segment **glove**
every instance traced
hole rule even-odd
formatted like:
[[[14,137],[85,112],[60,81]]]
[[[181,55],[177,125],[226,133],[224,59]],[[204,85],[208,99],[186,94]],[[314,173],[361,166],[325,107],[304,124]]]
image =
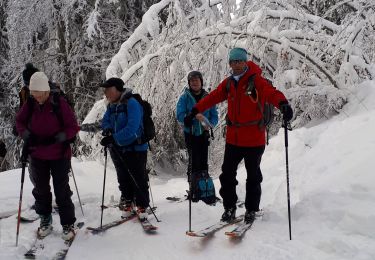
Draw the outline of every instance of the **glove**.
[[[108,136],[112,135],[112,129],[110,128],[106,128],[108,129],[104,129],[102,132],[102,136]]]
[[[54,137],[56,143],[61,143],[67,140],[67,138],[65,132],[60,132],[54,136]]]
[[[18,132],[15,125],[14,125],[12,129],[12,134],[17,137],[18,136]]]
[[[21,159],[20,157],[22,163],[26,163],[28,158],[29,150],[29,148],[27,144],[24,144],[23,149],[22,147],[21,157]]]
[[[191,113],[185,117],[184,120],[184,126],[189,128],[193,125],[193,121],[194,117],[191,116]]]
[[[110,136],[106,136],[103,138],[102,139],[100,142],[101,145],[104,146],[108,147],[110,145],[114,144],[114,139],[112,135]]]
[[[25,143],[29,141],[32,135],[30,131],[26,129],[22,134],[21,139],[22,137],[22,139]]]
[[[287,101],[281,101],[279,104],[279,108],[281,112],[283,115],[283,120],[289,122],[293,117],[293,111],[291,107]]]
[[[193,124],[193,120],[195,117],[199,112],[194,106],[192,110],[184,119],[184,126],[187,127],[191,127]]]

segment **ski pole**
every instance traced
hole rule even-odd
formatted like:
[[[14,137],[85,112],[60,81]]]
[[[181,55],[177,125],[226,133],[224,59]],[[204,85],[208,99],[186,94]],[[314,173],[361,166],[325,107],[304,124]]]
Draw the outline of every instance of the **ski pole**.
[[[190,147],[188,147],[189,159],[189,164],[188,168],[189,174],[188,178],[189,184],[189,232],[193,231],[192,230],[191,228],[192,210],[192,180],[193,168],[192,170],[193,164],[193,157],[192,159],[193,154],[192,150],[193,144],[193,124],[191,127],[190,139],[189,142],[190,143]]]
[[[136,187],[140,192],[139,194],[142,196],[142,199],[146,200],[144,196],[141,192],[142,191],[139,186],[130,170],[129,171],[129,175],[133,181]],[[124,160],[121,155],[117,148],[118,147],[112,146],[112,148],[115,152],[122,162],[124,164],[125,164]],[[153,209],[150,205],[150,203],[148,203],[148,207],[149,207],[152,213],[157,221],[157,222],[161,222],[157,217]]]
[[[286,171],[287,189],[287,193],[288,211],[289,231],[289,236],[290,240],[292,240],[291,231],[291,219],[290,202],[290,198],[289,179],[289,174],[288,155],[288,130],[291,130],[290,125],[288,128],[288,123],[285,119],[283,122],[283,126],[285,131],[285,145],[286,163]]]
[[[83,208],[82,205],[78,189],[74,173],[72,165],[71,166],[71,170],[75,186],[76,189],[79,202],[82,214],[84,216]]]
[[[17,221],[16,242],[16,248],[18,245],[18,241],[20,226],[22,202],[23,194],[23,190],[25,174],[26,163],[27,161],[27,156],[28,142],[25,142],[23,146],[21,157],[22,164],[21,183],[20,194],[19,199],[19,203]]]
[[[151,187],[151,185],[150,181],[148,181],[150,194],[153,208],[155,208],[154,202],[153,195]]]
[[[106,176],[107,160],[107,146],[105,146],[104,149],[105,164],[104,167],[104,173],[103,188],[102,197],[101,214],[100,228],[102,229],[103,216],[104,206],[104,200],[105,188]]]

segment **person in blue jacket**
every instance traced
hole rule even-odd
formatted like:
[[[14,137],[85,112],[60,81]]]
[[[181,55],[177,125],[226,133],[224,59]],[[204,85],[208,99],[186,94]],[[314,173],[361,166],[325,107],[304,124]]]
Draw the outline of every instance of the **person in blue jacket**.
[[[209,125],[204,125],[198,120],[194,119],[192,127],[188,127],[184,126],[185,143],[188,150],[189,157],[188,174],[200,171],[208,171],[208,157],[209,135]],[[189,114],[191,110],[197,102],[209,94],[203,88],[203,77],[200,71],[191,71],[188,75],[188,87],[180,97],[177,104],[177,119],[180,124],[184,124],[184,118]],[[211,126],[216,126],[218,122],[218,114],[216,105],[205,111],[203,114],[205,118],[207,118]]]
[[[132,90],[128,88],[124,88],[124,82],[119,78],[110,78],[101,85],[104,89],[104,93],[109,103],[103,118],[102,123],[103,134],[104,138],[101,141],[101,145],[108,147],[113,162],[116,169],[121,196],[119,208],[122,210],[123,217],[129,217],[135,210],[134,206],[137,206],[138,215],[141,220],[145,220],[147,217],[146,209],[149,204],[148,177],[146,170],[147,154],[148,144],[140,142],[143,131],[143,107],[132,95]]]

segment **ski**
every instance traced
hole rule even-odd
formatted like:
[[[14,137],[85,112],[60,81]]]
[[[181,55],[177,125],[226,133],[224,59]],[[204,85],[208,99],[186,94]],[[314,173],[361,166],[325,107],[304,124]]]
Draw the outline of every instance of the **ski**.
[[[75,229],[76,230],[76,234],[69,240],[64,242],[64,248],[58,251],[52,259],[55,260],[61,260],[65,259],[70,247],[72,244],[76,236],[78,230],[82,228],[84,226],[84,222],[78,222]]]
[[[147,219],[145,220],[141,220],[143,221],[139,220],[139,222],[140,222],[142,226],[144,231],[148,233],[150,233],[155,231],[159,228],[155,226]]]
[[[135,213],[137,213],[137,217],[139,221],[142,226],[143,230],[147,233],[152,233],[154,232],[159,228],[155,226],[147,219],[143,219],[142,221],[139,217],[138,212]]]
[[[182,202],[189,199],[188,198],[186,195],[184,198],[183,198],[175,196],[169,197],[171,196],[167,197],[166,196],[166,200],[168,200],[174,202]]]
[[[239,222],[243,220],[244,215],[239,215],[241,216],[236,217],[233,221],[229,222],[220,221],[217,223],[201,230],[199,231],[186,231],[186,235],[196,237],[205,237],[213,235],[216,232],[221,229],[225,227]]]
[[[166,200],[168,200],[172,202],[183,203],[181,202],[187,201],[189,200],[187,195],[183,196],[185,197],[171,196],[166,197]],[[243,208],[245,206],[245,202],[243,201],[238,201],[236,204],[237,207],[239,208]],[[220,198],[216,198],[216,203],[222,203],[221,199]]]
[[[225,236],[226,235],[233,238],[239,238],[243,236],[247,230],[249,230],[252,226],[254,222],[257,218],[259,218],[263,217],[264,213],[263,210],[261,210],[257,212],[256,211],[255,218],[252,222],[247,222],[249,223],[243,222],[241,223],[235,228],[231,231],[225,232]]]
[[[110,222],[106,224],[101,227],[88,227],[85,229],[89,231],[93,234],[98,234],[103,232],[111,228],[122,224],[136,217],[138,215],[134,214],[129,217],[125,218],[121,218],[121,219]]]
[[[233,238],[238,237],[242,237],[245,232],[250,229],[254,222],[255,221],[253,221],[248,223],[244,222],[243,222],[234,229],[231,231],[225,232],[225,236],[226,235]]]
[[[119,208],[119,204],[108,204],[110,205],[105,205],[104,204],[103,209],[114,208]],[[154,211],[158,208],[155,206],[153,207],[152,208],[152,212],[151,209],[148,207],[146,210],[146,212],[150,215],[151,215],[153,210]]]
[[[46,237],[39,237],[36,231],[36,237],[34,241],[34,242],[29,249],[24,255],[25,259],[35,259],[38,251],[44,249],[44,243],[43,239]]]

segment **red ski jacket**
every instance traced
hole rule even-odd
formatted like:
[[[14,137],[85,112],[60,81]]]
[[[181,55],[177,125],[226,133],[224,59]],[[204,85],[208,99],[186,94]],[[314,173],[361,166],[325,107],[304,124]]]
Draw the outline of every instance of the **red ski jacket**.
[[[265,131],[265,127],[261,127],[257,124],[250,125],[246,125],[247,123],[262,120],[262,115],[258,103],[259,97],[262,109],[266,101],[278,108],[281,101],[287,101],[283,93],[274,88],[266,79],[261,76],[262,70],[254,62],[247,61],[248,69],[244,75],[237,82],[232,76],[223,80],[216,89],[197,103],[195,107],[199,112],[203,112],[214,105],[227,100],[228,104],[228,119],[233,124],[227,125],[226,138],[226,142],[233,145],[245,147],[251,147],[262,146],[266,144]],[[246,93],[250,76],[254,75],[254,83],[257,94],[253,97]],[[229,91],[227,93],[227,79],[231,79]]]

